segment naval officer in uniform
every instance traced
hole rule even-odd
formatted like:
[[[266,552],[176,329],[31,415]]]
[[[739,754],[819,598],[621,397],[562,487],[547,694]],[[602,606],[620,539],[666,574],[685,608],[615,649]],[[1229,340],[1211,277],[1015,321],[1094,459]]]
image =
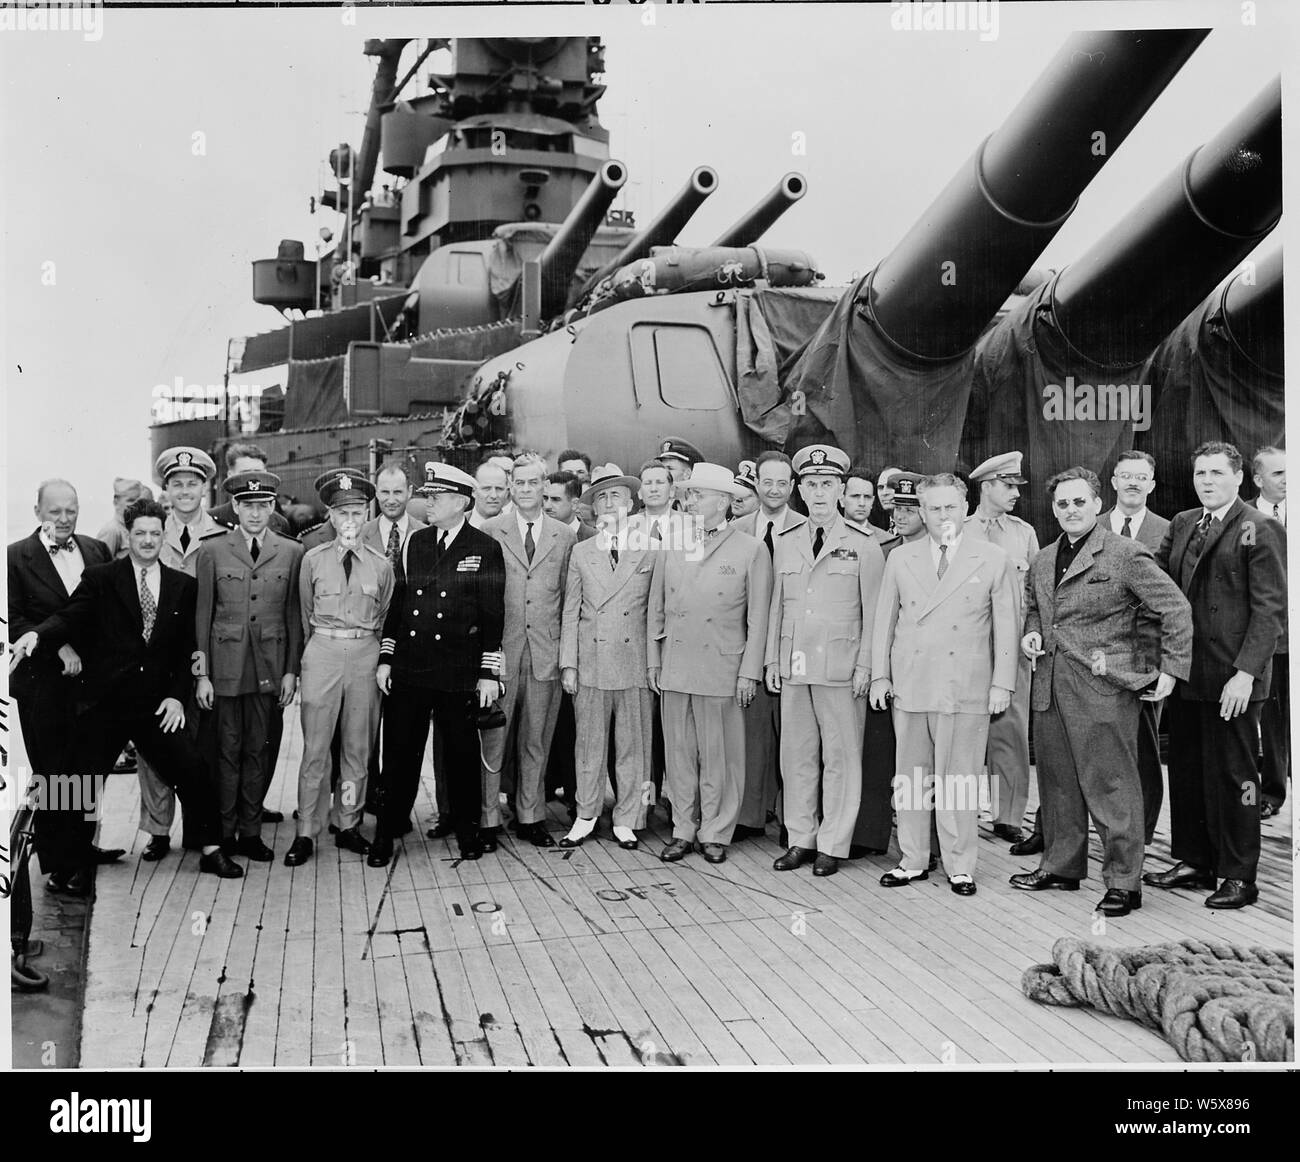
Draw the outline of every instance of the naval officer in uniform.
[[[501,544],[490,535],[472,527],[466,518],[475,496],[475,479],[452,465],[429,461],[419,493],[428,499],[428,525],[410,535],[406,557],[406,576],[397,584],[383,628],[375,682],[386,697],[383,722],[382,811],[366,864],[383,868],[392,857],[394,839],[404,833],[417,793],[431,718],[440,738],[450,802],[437,807],[448,810],[462,859],[478,859],[482,854],[479,837],[481,789],[478,713],[500,698],[502,686],[505,568]]]
[[[231,497],[239,527],[203,543],[197,561],[196,657],[197,701],[202,710],[215,710],[218,782],[223,842],[228,850],[263,863],[275,856],[261,839],[262,807],[270,775],[266,759],[275,708],[288,706],[295,693],[303,642],[298,587],[302,550],[300,543],[271,531],[268,524],[280,483],[273,473],[254,471],[229,477],[222,486]]]
[[[776,871],[792,870],[815,858],[814,875],[832,875],[849,852],[861,798],[861,769],[865,710],[871,672],[871,628],[884,567],[884,556],[873,537],[844,521],[837,510],[850,460],[839,448],[815,444],[800,450],[793,459],[793,468],[809,517],[775,537],[774,582],[765,653],[767,689],[780,696],[784,823],[791,847],[773,863]]]
[[[216,465],[207,453],[196,447],[179,446],[163,451],[155,462],[155,477],[160,482],[162,494],[171,504],[164,525],[160,563],[194,577],[200,545],[205,541],[223,535],[225,530],[203,506],[205,488],[216,473]],[[140,828],[151,837],[140,858],[155,862],[170,851],[170,832],[174,821],[176,797],[172,788],[161,779],[146,760],[138,760],[138,779],[141,797]],[[212,745],[206,735],[212,724],[204,721],[191,690],[186,706],[186,731],[206,754]],[[186,846],[192,846],[190,831],[185,827]]]
[[[1031,565],[1039,550],[1037,534],[1031,525],[1012,514],[1023,484],[1022,453],[1015,451],[992,456],[972,470],[969,483],[980,491],[976,510],[966,517],[962,534],[995,544],[1007,554],[1014,599],[1016,626],[1024,625],[1025,583]],[[987,747],[987,757],[994,835],[1015,844],[1022,840],[1021,826],[1027,807],[1030,777],[1029,744],[1029,708],[1032,673],[1028,658],[1018,653],[1018,670],[1009,709],[990,719]]]
[[[284,859],[287,866],[298,866],[311,856],[315,839],[330,818],[331,742],[337,726],[340,737],[340,776],[332,813],[337,847],[368,855],[369,845],[359,831],[368,780],[369,759],[378,727],[381,696],[374,679],[378,663],[380,633],[394,589],[394,571],[386,554],[363,538],[368,503],[376,496],[375,485],[345,469],[328,471],[314,481],[318,496],[327,509],[336,537],[304,554],[299,579],[299,595],[306,646],[302,656],[301,703],[303,749],[298,776],[297,835]]]
[[[771,563],[763,543],[726,521],[732,501],[747,491],[723,465],[697,463],[685,490],[687,510],[699,524],[699,542],[657,552],[648,610],[648,664],[650,684],[662,697],[668,794],[673,807],[673,840],[660,855],[667,863],[683,858],[695,845],[709,863],[724,862],[745,792],[745,710],[752,702],[761,679],[771,590]]]

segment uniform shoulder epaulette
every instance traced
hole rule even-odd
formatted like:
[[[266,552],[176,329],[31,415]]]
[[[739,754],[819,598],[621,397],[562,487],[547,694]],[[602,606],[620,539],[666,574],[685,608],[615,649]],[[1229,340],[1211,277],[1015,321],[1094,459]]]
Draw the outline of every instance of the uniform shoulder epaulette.
[[[802,527],[806,522],[806,518],[801,518],[796,524],[791,525],[777,533],[778,537],[786,535]]]
[[[304,556],[304,561],[307,556],[315,555],[318,551],[332,546],[333,542],[326,541],[313,545],[306,549]]]
[[[875,539],[875,534],[866,529],[845,520],[845,526],[851,530],[865,536]]]

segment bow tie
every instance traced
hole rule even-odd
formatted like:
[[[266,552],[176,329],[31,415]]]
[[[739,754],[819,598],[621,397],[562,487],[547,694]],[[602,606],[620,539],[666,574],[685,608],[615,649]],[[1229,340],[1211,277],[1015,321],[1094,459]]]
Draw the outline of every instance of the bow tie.
[[[65,542],[61,544],[56,542],[47,546],[51,555],[55,555],[62,550],[70,553],[76,549],[74,539],[70,538]]]
[[[724,526],[719,526],[715,528],[705,530],[705,538],[710,539],[719,534]]]

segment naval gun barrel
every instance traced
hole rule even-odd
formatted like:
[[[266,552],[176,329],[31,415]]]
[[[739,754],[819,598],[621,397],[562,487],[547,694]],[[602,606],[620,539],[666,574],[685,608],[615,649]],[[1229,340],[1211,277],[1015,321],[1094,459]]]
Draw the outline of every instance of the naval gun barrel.
[[[875,269],[860,297],[878,330],[905,355],[924,360],[952,360],[971,348],[987,323],[1074,209],[1078,197],[1209,32],[1203,29],[1087,32],[1071,35],[1002,126],[984,141],[898,245]]]
[[[1074,350],[1101,366],[1127,366],[1145,357],[1279,221],[1282,208],[1281,84],[1276,77],[1210,141],[1198,148],[1131,212],[1058,277],[1052,296],[1055,322]],[[1234,298],[1236,304],[1250,301],[1244,286]]]
[[[808,183],[801,173],[792,172],[786,174],[756,205],[726,230],[710,245],[714,248],[748,247],[757,242],[776,220],[805,195]]]
[[[602,280],[628,264],[648,256],[653,248],[674,244],[678,234],[707,198],[714,193],[718,185],[718,175],[711,166],[699,166],[692,172],[687,182],[669,201],[655,218],[645,227],[637,232],[617,256],[593,274],[572,298],[573,303],[580,301]]]
[[[627,180],[627,168],[619,161],[607,160],[602,165],[540,257],[541,293],[541,314],[543,318],[555,315],[563,308],[568,295],[569,283],[581,259],[614,197]]]
[[[1224,325],[1235,346],[1266,371],[1281,374],[1284,368],[1283,335],[1283,273],[1282,248],[1278,247],[1255,265],[1251,278],[1247,278],[1245,270],[1239,271],[1225,289],[1222,300]]]

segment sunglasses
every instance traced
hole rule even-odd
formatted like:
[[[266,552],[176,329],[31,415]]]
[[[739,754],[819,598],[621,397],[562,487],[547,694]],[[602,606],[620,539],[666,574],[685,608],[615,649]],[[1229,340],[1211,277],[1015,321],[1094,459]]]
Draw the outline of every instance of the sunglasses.
[[[1063,511],[1067,510],[1071,507],[1078,509],[1082,509],[1092,503],[1091,498],[1085,498],[1078,497],[1067,499],[1061,499],[1054,502],[1056,508]]]

